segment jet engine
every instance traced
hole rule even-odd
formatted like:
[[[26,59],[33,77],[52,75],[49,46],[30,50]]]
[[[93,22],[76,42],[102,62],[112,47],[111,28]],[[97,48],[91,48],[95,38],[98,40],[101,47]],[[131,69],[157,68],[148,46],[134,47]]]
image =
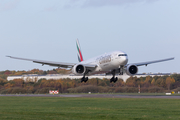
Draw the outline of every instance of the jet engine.
[[[127,66],[125,72],[126,70],[126,74],[132,76],[138,73],[138,67],[137,66],[132,64],[133,65],[129,65]]]
[[[86,69],[82,64],[78,64],[74,66],[72,70],[72,72],[76,75],[81,75],[85,73]]]

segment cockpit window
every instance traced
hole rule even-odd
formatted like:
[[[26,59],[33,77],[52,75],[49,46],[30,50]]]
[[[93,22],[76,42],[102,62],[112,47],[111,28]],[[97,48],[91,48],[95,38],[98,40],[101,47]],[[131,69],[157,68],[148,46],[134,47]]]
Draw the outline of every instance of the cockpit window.
[[[127,56],[127,54],[120,54],[117,56]]]

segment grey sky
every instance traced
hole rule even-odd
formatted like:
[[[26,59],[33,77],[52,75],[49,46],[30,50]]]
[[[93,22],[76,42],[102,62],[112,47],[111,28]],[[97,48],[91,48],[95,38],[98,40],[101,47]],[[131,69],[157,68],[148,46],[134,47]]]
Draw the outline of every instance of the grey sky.
[[[139,62],[159,59],[171,57],[175,57],[176,60],[152,65],[145,67],[140,67],[138,72],[180,72],[179,68],[180,34],[180,7],[179,9],[180,1],[178,0],[67,0],[65,1],[55,0],[0,0],[0,38],[1,44],[0,51],[1,49],[0,58],[1,59],[0,66],[0,70],[30,70],[36,68],[45,70],[52,69],[55,67],[43,66],[30,62],[11,59],[4,56],[9,55],[36,59],[77,63],[77,53],[75,43],[76,38],[79,39],[84,58],[86,59],[108,52],[116,50],[123,50],[128,54],[130,63],[135,62]]]

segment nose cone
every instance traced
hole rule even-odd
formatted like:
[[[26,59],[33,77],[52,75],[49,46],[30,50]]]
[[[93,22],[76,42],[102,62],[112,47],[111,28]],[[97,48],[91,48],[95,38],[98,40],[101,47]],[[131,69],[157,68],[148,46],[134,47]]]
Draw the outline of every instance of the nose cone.
[[[128,57],[126,56],[124,56],[120,58],[120,65],[126,65],[128,62]]]

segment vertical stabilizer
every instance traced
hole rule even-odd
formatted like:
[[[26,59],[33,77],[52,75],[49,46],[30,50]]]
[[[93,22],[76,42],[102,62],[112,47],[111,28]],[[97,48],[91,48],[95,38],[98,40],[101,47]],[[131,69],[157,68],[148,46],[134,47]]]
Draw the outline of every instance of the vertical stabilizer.
[[[82,54],[79,43],[78,39],[76,39],[77,52],[78,57],[78,61],[81,62],[83,61],[83,57]]]

